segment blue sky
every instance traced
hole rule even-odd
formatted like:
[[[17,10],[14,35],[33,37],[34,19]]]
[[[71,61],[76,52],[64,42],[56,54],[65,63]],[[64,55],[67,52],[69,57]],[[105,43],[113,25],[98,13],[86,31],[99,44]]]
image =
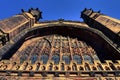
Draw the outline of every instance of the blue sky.
[[[42,21],[47,20],[56,20],[62,18],[64,18],[66,20],[73,20],[82,21],[82,19],[80,19],[80,12],[85,8],[91,8],[96,11],[101,10],[101,13],[105,14],[114,18],[120,19],[120,7],[119,9],[120,4],[120,0],[1,0],[0,3],[0,20],[6,18],[8,18],[14,15],[21,13],[21,9],[28,10],[30,8],[39,8],[43,13],[43,17]]]

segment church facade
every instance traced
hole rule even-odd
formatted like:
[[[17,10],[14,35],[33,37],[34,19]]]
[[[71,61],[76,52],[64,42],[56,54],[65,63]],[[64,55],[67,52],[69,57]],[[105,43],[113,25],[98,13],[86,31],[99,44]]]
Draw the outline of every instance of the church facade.
[[[29,80],[41,80],[39,79],[51,80],[55,79],[64,80],[68,79],[69,80],[119,80],[120,78],[120,21],[103,14],[98,11],[96,12],[91,9],[84,9],[81,13],[81,18],[83,18],[84,22],[67,20],[61,19],[50,21],[40,21],[38,20],[42,18],[42,13],[38,8],[34,9],[32,8],[27,11],[22,10],[22,13],[6,19],[0,21],[0,79],[5,80],[24,80],[22,79]]]

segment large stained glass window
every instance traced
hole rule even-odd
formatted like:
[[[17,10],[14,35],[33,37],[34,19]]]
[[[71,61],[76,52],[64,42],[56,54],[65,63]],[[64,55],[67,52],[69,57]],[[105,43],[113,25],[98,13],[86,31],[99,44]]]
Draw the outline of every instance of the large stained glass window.
[[[22,63],[26,60],[31,60],[29,61],[33,64],[37,62],[35,61],[42,62],[44,64],[45,64],[49,61],[51,60],[53,61],[55,65],[60,64],[60,63],[65,62],[65,64],[71,64],[69,63],[73,60],[76,64],[82,64],[83,61],[84,63],[84,61],[88,63],[92,64],[94,60],[99,60],[99,59],[95,51],[91,46],[87,44],[83,41],[81,41],[76,38],[70,38],[69,36],[53,35],[48,35],[46,36],[33,38],[24,42],[24,43],[15,54],[11,59],[12,60],[16,61],[20,61]],[[20,58],[16,58],[16,56],[18,57]],[[61,60],[62,62],[60,62]]]

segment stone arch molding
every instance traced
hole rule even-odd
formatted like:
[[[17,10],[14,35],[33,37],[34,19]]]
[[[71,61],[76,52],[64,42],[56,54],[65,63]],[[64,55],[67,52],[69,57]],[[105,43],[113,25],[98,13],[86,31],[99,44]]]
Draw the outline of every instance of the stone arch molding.
[[[100,31],[93,28],[88,27],[88,26],[83,23],[73,22],[75,21],[71,22],[63,22],[65,21],[61,22],[56,22],[52,21],[54,22],[43,23],[37,24],[36,23],[34,27],[27,29],[26,29],[22,31],[18,34],[12,39],[4,46],[0,49],[0,57],[1,59],[5,59],[11,56],[14,52],[18,50],[18,49],[22,44],[24,41],[37,36],[42,36],[46,35],[57,34],[65,36],[69,36],[73,38],[77,38],[78,40],[82,40],[88,43],[97,51],[97,55],[103,60],[110,59],[114,59],[116,60],[115,54],[116,55],[120,56],[120,51],[119,51],[113,46],[111,41],[102,33]],[[109,55],[113,55],[111,58]],[[102,53],[104,53],[104,56],[103,55]],[[105,57],[106,56],[108,56],[110,57]]]

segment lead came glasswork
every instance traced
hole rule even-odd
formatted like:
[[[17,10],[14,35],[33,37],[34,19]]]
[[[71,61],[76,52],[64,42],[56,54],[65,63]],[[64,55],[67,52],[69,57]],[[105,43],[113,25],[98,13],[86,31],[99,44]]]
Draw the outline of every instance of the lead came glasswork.
[[[91,64],[93,63],[93,59],[95,60],[99,60],[99,57],[98,59],[97,55],[93,49],[83,41],[78,41],[75,37],[75,39],[70,38],[69,36],[65,37],[58,35],[48,35],[50,36],[38,37],[34,39],[33,37],[32,42],[29,40],[29,44],[27,44],[27,41],[24,43],[26,47],[25,48],[18,51],[16,53],[11,59],[11,60],[15,60],[18,58],[15,58],[16,55],[20,57],[20,61],[22,64],[25,60],[29,59],[26,57],[30,56],[30,60],[33,65],[36,61],[42,61],[44,65],[45,64],[50,60],[48,59],[51,59],[54,63],[55,64],[59,64],[61,60],[62,61],[66,62],[64,63],[66,64],[70,64],[71,60],[75,61],[78,64],[82,64],[82,62],[83,60],[89,62]],[[93,55],[92,57],[89,55]],[[33,48],[34,50],[34,51],[32,50]],[[49,58],[50,56],[51,58]]]

